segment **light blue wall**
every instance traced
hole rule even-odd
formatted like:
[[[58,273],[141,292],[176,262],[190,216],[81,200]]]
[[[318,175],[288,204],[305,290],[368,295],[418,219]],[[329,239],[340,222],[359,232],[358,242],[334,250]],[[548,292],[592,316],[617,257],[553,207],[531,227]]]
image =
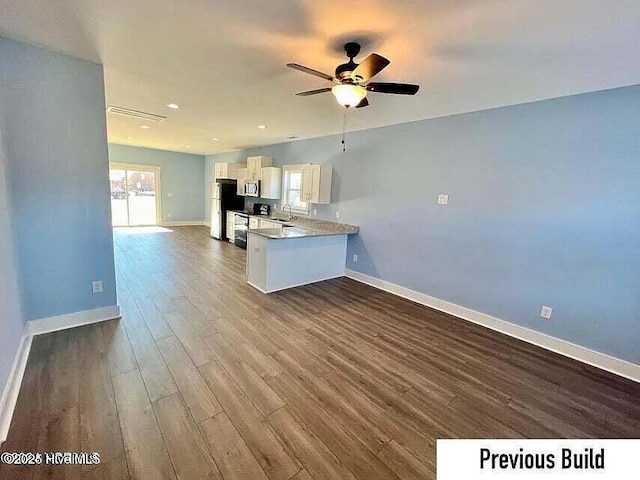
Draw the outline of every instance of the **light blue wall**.
[[[109,144],[109,162],[153,165],[161,168],[162,222],[195,221],[201,221],[205,219],[203,200],[205,196],[203,179],[205,175],[205,162],[203,156],[145,148],[120,145],[116,144]],[[171,193],[172,197],[167,196]]]
[[[208,157],[206,161],[243,161],[248,155],[271,155],[277,164],[313,162],[333,164],[333,205],[318,208],[320,218],[335,219],[334,211],[340,209],[341,221],[361,226],[360,234],[349,241],[348,268],[633,362],[640,363],[640,142],[640,86],[629,87],[352,133],[347,138],[348,151],[342,154],[339,136],[324,137]],[[553,306],[553,319],[547,322],[539,317],[541,305]],[[438,193],[449,193],[450,203],[446,207],[435,204]],[[358,264],[352,261],[352,254],[359,254]]]
[[[10,198],[6,175],[6,153],[2,137],[3,125],[2,104],[0,103],[0,251],[0,399],[6,387],[7,382],[24,328],[24,323],[21,310],[21,302],[18,289],[18,282],[10,212]],[[0,403],[0,413],[4,406]]]
[[[116,304],[114,261],[110,213],[104,86],[102,66],[20,43],[0,38],[0,102],[7,163],[20,291],[25,320],[32,320]],[[104,293],[92,295],[91,284],[92,280],[103,280]]]

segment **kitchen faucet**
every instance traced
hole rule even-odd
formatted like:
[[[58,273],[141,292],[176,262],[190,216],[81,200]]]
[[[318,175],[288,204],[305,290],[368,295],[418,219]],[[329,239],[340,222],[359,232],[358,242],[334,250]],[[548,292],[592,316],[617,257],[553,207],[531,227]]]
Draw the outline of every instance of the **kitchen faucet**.
[[[284,213],[286,207],[290,208],[289,209],[289,216],[288,220],[291,221],[293,217],[292,214],[291,205],[289,204],[284,204],[281,209]]]

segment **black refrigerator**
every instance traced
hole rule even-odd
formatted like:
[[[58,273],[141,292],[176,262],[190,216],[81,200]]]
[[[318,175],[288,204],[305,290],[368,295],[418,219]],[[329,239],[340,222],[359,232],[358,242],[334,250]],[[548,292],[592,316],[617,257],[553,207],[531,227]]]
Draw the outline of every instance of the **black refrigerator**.
[[[237,184],[236,180],[218,180],[211,184],[211,237],[221,240],[227,240],[226,229],[227,211],[232,210],[243,210],[244,206],[244,196],[237,196]]]

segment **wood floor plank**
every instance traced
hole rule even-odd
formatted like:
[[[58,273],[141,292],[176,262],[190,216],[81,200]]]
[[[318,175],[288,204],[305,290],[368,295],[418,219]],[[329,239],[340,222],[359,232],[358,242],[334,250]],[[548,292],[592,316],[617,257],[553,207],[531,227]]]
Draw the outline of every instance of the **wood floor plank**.
[[[270,357],[263,353],[259,348],[255,346],[245,337],[228,321],[223,319],[219,321],[219,330],[222,335],[233,347],[236,353],[262,377],[269,377],[279,374],[280,370]]]
[[[398,478],[391,470],[360,442],[354,437],[334,418],[325,411],[309,394],[305,392],[289,374],[285,372],[266,381],[285,401],[289,410],[312,430],[315,434],[349,469],[358,478],[373,480],[397,480]]]
[[[135,302],[145,323],[149,329],[154,339],[158,339],[173,335],[173,332],[165,319],[163,314],[158,308],[155,302],[149,297],[136,297]]]
[[[182,396],[191,414],[196,422],[200,422],[217,414],[222,411],[222,408],[188,355],[177,338],[173,336],[169,336],[157,341],[158,346],[168,366]]]
[[[112,377],[119,416],[120,424],[122,431],[130,477],[134,480],[140,480],[177,479],[168,454],[140,373],[137,369],[118,375]]]
[[[130,330],[128,334],[136,359],[151,401],[151,403],[163,397],[176,393],[178,389],[169,370],[166,365],[158,348],[146,325],[141,326],[143,327]]]
[[[142,315],[134,298],[130,293],[123,293],[118,296],[118,302],[121,310],[122,320],[127,329],[139,328],[145,325]]]
[[[101,464],[93,469],[83,473],[82,480],[127,480],[130,478],[128,473],[125,456],[123,455],[102,464],[102,456],[101,459]]]
[[[214,360],[214,355],[194,329],[189,324],[182,314],[176,311],[172,311],[165,314],[165,318],[196,366],[201,366]]]
[[[124,458],[124,449],[109,367],[109,363],[104,348],[102,336],[102,329],[99,324],[82,327],[84,335],[80,335],[80,428],[81,450],[87,452],[100,452],[101,463],[108,464],[118,458]]]
[[[49,366],[48,391],[44,398],[42,420],[38,434],[37,452],[65,451],[80,451],[80,342],[78,329],[55,332],[52,345],[51,356],[48,360]],[[82,475],[82,465],[48,465],[42,464],[34,467],[33,479],[61,479]]]
[[[306,469],[303,469],[290,480],[313,480],[313,479],[309,474]]]
[[[299,386],[331,415],[344,426],[362,443],[372,452],[376,453],[390,441],[391,437],[385,432],[381,430],[376,420],[364,414],[362,410],[343,396],[342,392],[304,368],[285,352],[281,351],[273,356],[280,366],[294,378]]]
[[[204,337],[203,340],[208,346],[218,362],[223,364],[243,361],[241,357],[225,339],[221,334],[215,334],[215,335]]]
[[[246,444],[226,414],[223,412],[201,423],[201,429],[217,464],[225,480],[268,480],[268,478],[254,457]]]
[[[272,412],[284,406],[284,402],[252,368],[242,360],[241,362],[235,362],[225,363],[224,367],[231,376],[240,387],[248,396],[265,418]]]
[[[392,440],[378,455],[386,465],[390,467],[402,480],[414,480],[435,479],[436,475],[435,465],[432,463],[425,465],[412,455],[396,442]]]
[[[287,445],[303,463],[316,480],[355,480],[354,476],[345,466],[311,431],[308,427],[294,418],[285,407],[269,415],[269,422]]]
[[[109,362],[111,375],[117,375],[137,368],[137,364],[123,324],[120,320],[112,320],[101,323],[103,340]]]
[[[189,414],[179,395],[175,394],[160,399],[153,404],[164,440],[178,478],[186,480],[206,480],[223,479],[195,423]]]
[[[268,423],[262,416],[255,406],[222,367],[215,364],[209,364],[199,368],[208,384],[222,405],[234,425],[240,433],[251,451],[271,480],[287,480],[302,468],[296,457],[283,446]]]

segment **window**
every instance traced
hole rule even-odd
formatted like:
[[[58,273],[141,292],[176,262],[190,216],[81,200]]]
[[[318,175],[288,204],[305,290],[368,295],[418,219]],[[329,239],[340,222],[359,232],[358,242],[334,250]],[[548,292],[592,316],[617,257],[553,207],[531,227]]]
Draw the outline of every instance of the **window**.
[[[302,214],[308,214],[309,210],[309,206],[307,202],[302,201],[303,191],[303,170],[306,165],[285,165],[283,168],[283,183],[282,202],[283,206],[286,204],[290,205],[292,212]]]

